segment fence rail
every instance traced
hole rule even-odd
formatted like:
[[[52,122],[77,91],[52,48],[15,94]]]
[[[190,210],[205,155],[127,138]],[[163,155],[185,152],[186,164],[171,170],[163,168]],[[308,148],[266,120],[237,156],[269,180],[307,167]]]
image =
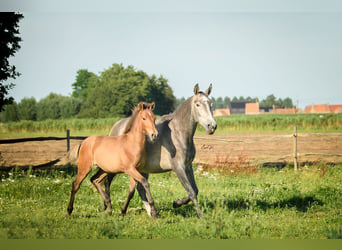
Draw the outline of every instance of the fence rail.
[[[53,136],[45,137],[38,137],[20,138],[2,139],[0,139],[0,144],[9,144],[26,142],[39,141],[59,140],[67,140],[67,153],[70,149],[70,140],[83,140],[87,138],[89,136],[70,136],[70,130],[67,130],[66,133],[66,137],[51,137]]]
[[[69,140],[83,140],[88,137],[86,136],[72,136],[68,137],[39,137],[21,138],[4,139],[0,139],[0,144],[9,144],[25,142],[38,141],[58,140],[68,140],[69,137]]]

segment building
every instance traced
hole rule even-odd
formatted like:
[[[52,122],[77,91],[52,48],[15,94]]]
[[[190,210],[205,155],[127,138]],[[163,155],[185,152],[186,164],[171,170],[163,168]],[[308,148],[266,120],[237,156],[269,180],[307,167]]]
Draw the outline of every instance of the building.
[[[226,116],[230,115],[230,109],[226,108],[227,109],[217,109],[213,111],[213,116]]]
[[[257,102],[255,103],[246,103],[245,108],[245,114],[260,114],[260,110],[259,103]]]
[[[231,114],[245,114],[246,112],[246,104],[248,103],[252,103],[249,101],[232,101],[228,103],[228,109],[229,109]]]
[[[307,106],[305,109],[305,113],[342,113],[342,105],[338,105],[320,104],[312,104],[314,105]]]
[[[278,114],[295,114],[299,112],[299,109],[293,108],[274,108],[273,111],[273,113]]]

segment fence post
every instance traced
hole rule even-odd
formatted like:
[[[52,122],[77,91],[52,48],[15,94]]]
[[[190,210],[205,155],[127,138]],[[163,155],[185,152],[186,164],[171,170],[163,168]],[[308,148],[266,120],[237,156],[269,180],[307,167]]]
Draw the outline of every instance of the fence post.
[[[66,132],[67,132],[67,137],[66,135],[67,139],[67,152],[71,151],[70,150],[70,131],[68,128]]]
[[[297,171],[298,169],[297,153],[297,126],[295,126],[294,129],[294,133],[293,135],[294,139],[293,141],[294,145],[293,150],[294,166],[294,170]]]

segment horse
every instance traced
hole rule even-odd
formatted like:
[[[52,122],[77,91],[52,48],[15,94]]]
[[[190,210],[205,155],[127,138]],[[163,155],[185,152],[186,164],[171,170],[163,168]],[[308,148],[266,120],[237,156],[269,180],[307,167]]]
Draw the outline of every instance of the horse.
[[[146,136],[152,144],[158,136],[158,132],[155,126],[155,116],[153,112],[155,104],[148,104],[141,102],[133,109],[131,117],[127,120],[125,130],[121,136],[90,136],[81,143],[78,149],[77,174],[76,178],[72,185],[70,200],[67,210],[69,215],[72,213],[75,196],[82,182],[90,172],[94,165],[98,166],[98,171],[90,180],[100,194],[110,214],[112,210],[110,198],[102,188],[100,184],[109,173],[112,177],[119,173],[124,173],[129,175],[131,179],[139,183],[144,189],[147,195],[147,201],[152,210],[151,216],[156,218],[157,214],[147,179],[139,173],[146,162],[146,153],[145,146]]]
[[[169,171],[174,171],[188,194],[188,197],[178,199],[173,202],[173,207],[177,208],[192,201],[196,209],[198,218],[203,217],[197,201],[198,189],[194,177],[192,163],[194,159],[196,152],[193,139],[198,123],[205,129],[208,134],[213,134],[218,126],[213,117],[209,95],[212,89],[212,83],[205,92],[200,91],[197,83],[194,88],[194,95],[188,99],[172,113],[161,117],[156,122],[156,126],[159,135],[157,139],[154,143],[146,142],[146,153],[147,159],[145,165],[138,170],[148,179],[148,174],[152,173],[161,173]],[[125,118],[114,124],[110,132],[109,136],[115,136],[123,134],[128,123],[129,119]],[[153,208],[149,205],[144,188],[138,182],[137,189],[147,212],[150,216]],[[135,182],[131,180],[129,188],[128,196],[122,209],[122,215],[125,214],[129,203],[135,192]],[[105,191],[108,197],[110,197],[110,185],[114,175],[108,175],[104,182]],[[102,209],[106,209],[106,203]]]

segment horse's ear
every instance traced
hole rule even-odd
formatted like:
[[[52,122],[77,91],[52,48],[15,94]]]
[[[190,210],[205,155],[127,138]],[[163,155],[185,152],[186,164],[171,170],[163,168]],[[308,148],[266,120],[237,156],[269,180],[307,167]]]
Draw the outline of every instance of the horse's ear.
[[[208,97],[210,94],[212,89],[212,85],[211,83],[209,87],[205,92],[205,93]]]
[[[198,83],[197,83],[194,88],[194,93],[196,96],[199,92],[199,87]]]
[[[152,111],[152,109],[153,111],[155,107],[155,103],[153,101],[149,106],[148,108]]]

